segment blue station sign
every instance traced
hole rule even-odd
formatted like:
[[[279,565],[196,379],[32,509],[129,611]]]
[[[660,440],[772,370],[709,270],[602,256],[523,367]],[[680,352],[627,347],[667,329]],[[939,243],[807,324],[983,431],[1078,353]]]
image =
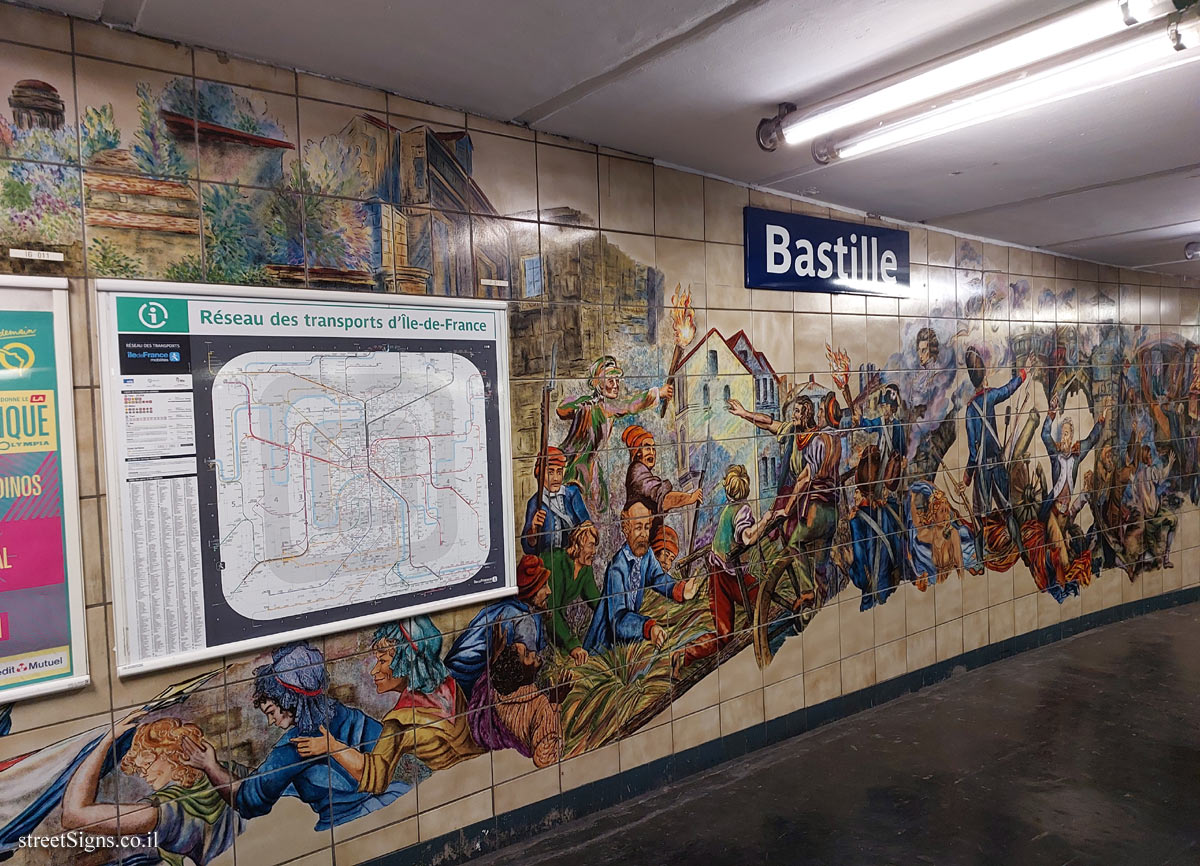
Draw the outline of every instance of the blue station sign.
[[[815,292],[878,294],[897,296],[907,294],[910,280],[909,233],[904,231],[746,206],[744,213],[745,284],[746,288]]]

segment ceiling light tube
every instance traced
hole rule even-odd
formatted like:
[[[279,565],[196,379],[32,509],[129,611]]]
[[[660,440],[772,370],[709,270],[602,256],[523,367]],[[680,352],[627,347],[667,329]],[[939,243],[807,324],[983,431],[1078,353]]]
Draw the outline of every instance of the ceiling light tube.
[[[849,159],[906,145],[1072,97],[1200,59],[1200,51],[1190,50],[1200,44],[1200,19],[1195,8],[1183,17],[1174,17],[1168,25],[1157,19],[1058,57],[959,90],[932,101],[847,129],[813,143],[813,157],[820,163]]]
[[[781,120],[779,129],[789,145],[810,141],[837,130],[857,125],[900,109],[925,103],[938,97],[1065,54],[1123,32],[1130,23],[1143,23],[1173,10],[1173,0],[1095,0],[1008,32],[994,39],[979,43],[864,87],[859,88]]]

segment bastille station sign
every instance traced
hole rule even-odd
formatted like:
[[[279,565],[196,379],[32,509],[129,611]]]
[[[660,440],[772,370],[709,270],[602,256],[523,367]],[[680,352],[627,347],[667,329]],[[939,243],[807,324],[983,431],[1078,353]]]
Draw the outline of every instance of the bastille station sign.
[[[744,213],[745,284],[746,288],[812,292],[878,294],[896,296],[907,295],[910,275],[909,234],[904,231],[746,206]]]

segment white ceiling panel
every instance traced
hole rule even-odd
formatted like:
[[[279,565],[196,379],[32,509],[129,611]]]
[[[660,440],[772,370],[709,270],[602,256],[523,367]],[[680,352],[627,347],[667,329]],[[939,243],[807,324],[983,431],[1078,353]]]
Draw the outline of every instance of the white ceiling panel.
[[[524,0],[518,1],[470,0],[442,3],[419,0],[357,0],[351,3],[322,0],[202,0],[148,0],[139,20],[138,31],[353,80],[442,104],[509,119],[610,68],[661,39],[687,29],[728,4],[729,0],[614,0]]]

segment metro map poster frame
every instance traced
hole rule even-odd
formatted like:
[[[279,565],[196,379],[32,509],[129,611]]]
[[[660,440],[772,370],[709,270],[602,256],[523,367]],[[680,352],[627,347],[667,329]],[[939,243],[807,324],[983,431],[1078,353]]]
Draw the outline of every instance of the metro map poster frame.
[[[79,688],[89,683],[74,409],[74,391],[67,279],[54,277],[0,275],[0,349],[5,351],[0,366],[0,399],[5,405],[15,400],[42,407],[42,424],[49,418],[49,425],[39,432],[25,425],[24,432],[36,432],[42,445],[13,442],[6,425],[0,436],[0,526],[0,684],[0,703],[13,702]],[[26,643],[36,639],[40,646],[30,651],[11,652],[9,641]],[[65,615],[65,644],[57,645],[63,623],[55,621],[60,612]],[[48,580],[61,572],[62,596],[57,595],[59,583]],[[37,629],[26,629],[30,618],[36,618]],[[15,534],[8,523],[23,524]],[[49,322],[49,335],[42,332],[43,323]],[[54,662],[65,653],[65,666]],[[62,538],[54,545],[51,535]]]
[[[509,514],[513,497],[507,308],[504,301],[103,279],[98,281],[101,368],[118,674],[132,675],[515,595],[516,532]]]

